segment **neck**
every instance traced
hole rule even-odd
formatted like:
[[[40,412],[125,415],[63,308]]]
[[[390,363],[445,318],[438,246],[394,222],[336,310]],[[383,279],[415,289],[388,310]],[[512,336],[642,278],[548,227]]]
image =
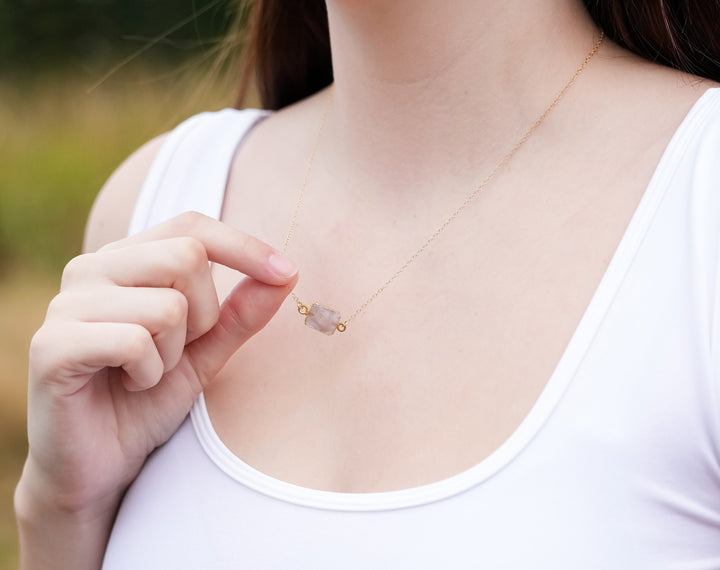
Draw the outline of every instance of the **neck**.
[[[460,0],[451,4],[440,0],[328,0],[335,84],[323,147],[343,169],[372,174],[375,184],[386,187],[400,180],[431,179],[436,173],[469,165],[478,166],[479,155],[491,163],[536,119],[575,70],[597,39],[597,32],[579,0],[540,0],[528,3],[522,0]]]

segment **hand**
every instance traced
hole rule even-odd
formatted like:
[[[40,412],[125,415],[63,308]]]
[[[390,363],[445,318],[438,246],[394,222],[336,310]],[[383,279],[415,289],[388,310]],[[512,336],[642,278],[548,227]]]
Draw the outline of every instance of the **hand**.
[[[172,435],[187,414],[193,402],[231,356],[247,340],[267,323],[295,284],[296,267],[268,245],[212,219],[192,212],[71,261],[64,271],[60,293],[51,303],[44,323],[31,343],[29,389],[29,454],[20,487],[27,493],[41,494],[60,511],[114,510],[127,485],[135,478],[148,454]],[[219,308],[208,261],[219,263],[247,274]]]

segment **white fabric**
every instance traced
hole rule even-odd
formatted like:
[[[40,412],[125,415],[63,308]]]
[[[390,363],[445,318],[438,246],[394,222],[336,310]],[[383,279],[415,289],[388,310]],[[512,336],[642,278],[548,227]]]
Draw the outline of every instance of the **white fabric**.
[[[364,494],[322,492],[291,485],[260,473],[232,454],[213,431],[202,397],[173,438],[151,456],[122,503],[106,554],[104,569],[359,569],[382,568],[435,569],[654,569],[697,570],[720,569],[720,91],[710,89],[691,110],[669,144],[607,270],[547,387],[521,426],[498,450],[474,468],[438,483],[396,492]],[[230,159],[245,130],[262,114],[248,109],[203,116],[180,127],[169,139],[149,175],[132,224],[135,231],[199,203],[221,204]]]
[[[130,222],[129,233],[133,234],[187,211],[196,211],[215,218],[220,218],[228,172],[237,147],[244,136],[257,120],[269,112],[253,110],[242,112],[232,109],[225,109],[215,113],[202,113],[188,119],[171,132],[157,154],[142,188]]]

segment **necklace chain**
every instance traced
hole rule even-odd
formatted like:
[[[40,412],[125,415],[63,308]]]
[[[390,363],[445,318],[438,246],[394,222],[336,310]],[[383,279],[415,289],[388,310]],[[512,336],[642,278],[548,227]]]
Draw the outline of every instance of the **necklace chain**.
[[[601,31],[600,35],[590,51],[569,80],[557,94],[550,104],[509,151],[503,157],[471,193],[465,199],[403,264],[344,321],[340,321],[340,315],[322,306],[315,304],[310,308],[300,300],[293,290],[291,294],[301,315],[307,316],[312,314],[315,306],[319,306],[321,311],[328,311],[338,317],[332,323],[331,329],[320,331],[330,335],[336,330],[344,333],[349,322],[359,315],[425,251],[444,231],[473,201],[478,195],[512,159],[516,153],[540,126],[585,69],[602,44],[605,34]],[[312,151],[307,164],[304,177],[283,246],[282,253],[286,252],[293,235],[314,161],[325,126],[332,99],[334,85],[331,85]]]

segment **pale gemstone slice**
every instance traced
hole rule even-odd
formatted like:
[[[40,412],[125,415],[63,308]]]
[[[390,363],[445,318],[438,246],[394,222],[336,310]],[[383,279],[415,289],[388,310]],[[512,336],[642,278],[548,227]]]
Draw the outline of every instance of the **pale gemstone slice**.
[[[314,302],[309,310],[304,323],[309,327],[327,335],[332,335],[335,331],[341,317],[340,313]]]

